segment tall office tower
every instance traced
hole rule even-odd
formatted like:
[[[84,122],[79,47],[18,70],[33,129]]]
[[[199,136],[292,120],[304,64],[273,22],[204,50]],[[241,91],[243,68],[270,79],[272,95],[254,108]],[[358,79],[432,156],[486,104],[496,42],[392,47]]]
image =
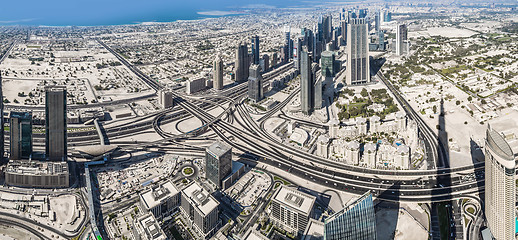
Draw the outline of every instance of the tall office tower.
[[[378,32],[380,31],[380,21],[381,23],[380,15],[380,11],[378,11],[380,10],[376,11],[375,16],[375,31]]]
[[[259,40],[259,35],[258,37],[257,35],[252,37],[252,46],[253,64],[259,64],[260,55]]]
[[[396,33],[396,54],[399,55],[404,55],[406,52],[406,45],[408,30],[406,25],[404,24],[400,24],[397,26]]]
[[[300,71],[300,53],[302,50],[303,45],[304,41],[305,40],[301,37],[300,37],[296,39],[298,40],[297,41],[294,48],[294,64],[296,69]]]
[[[284,63],[288,62],[287,55],[288,57],[287,50],[287,46],[285,45],[280,48],[280,63]]]
[[[319,41],[324,41],[325,37],[324,28],[325,30],[325,25],[323,16],[320,16],[318,19],[315,33],[316,35],[316,39]]]
[[[300,84],[301,88],[300,95],[301,109],[303,113],[307,115],[311,114],[313,107],[313,103],[314,87],[312,77],[312,63],[311,58],[308,52],[304,49],[301,53],[301,73]]]
[[[373,201],[371,193],[367,192],[359,198],[338,212],[327,218],[324,222],[324,240],[377,240],[376,231],[376,221]]]
[[[347,48],[347,58],[346,79],[346,83],[349,85],[362,84],[370,82],[370,74],[369,61],[368,46],[369,44],[367,27],[366,18],[351,18],[347,28],[348,28],[347,37],[348,41]]]
[[[46,101],[45,105],[46,115],[45,121],[46,141],[46,159],[53,161],[62,161],[66,160],[67,152],[67,127],[66,116],[67,106],[66,102],[67,98],[67,94],[66,87],[62,86],[45,86],[46,96]]]
[[[218,55],[214,61],[213,66],[213,88],[217,90],[219,90],[223,89],[223,62],[220,56]]]
[[[264,63],[264,67],[263,72],[265,72],[269,70],[270,68],[270,58],[268,54],[264,54],[263,57]]]
[[[284,53],[285,57],[285,62],[287,62],[292,58],[293,50],[293,43],[292,43],[290,35],[291,31],[291,27],[287,26],[286,25],[284,29],[285,37],[285,49]]]
[[[232,148],[218,141],[211,145],[206,149],[206,178],[214,184],[221,189],[222,187],[222,180],[231,173],[232,169]]]
[[[331,41],[332,35],[332,18],[329,14],[328,16],[323,17],[323,24],[322,22],[323,31],[322,31],[324,42],[327,43]]]
[[[173,94],[171,91],[167,90],[160,90],[158,94],[159,96],[158,101],[159,99],[159,103],[164,109],[169,108],[173,106]]]
[[[259,102],[263,97],[263,86],[262,88],[263,79],[261,75],[261,69],[259,65],[253,64],[250,68],[250,75],[248,81],[248,98],[255,102]]]
[[[32,113],[28,112],[10,112],[10,116],[9,120],[10,124],[10,159],[15,160],[23,159],[27,159],[31,157],[33,147],[32,140]]]
[[[313,95],[314,102],[313,103],[314,109],[321,109],[323,105],[323,100],[322,96],[323,88],[322,83],[323,79],[322,74],[318,73],[316,69],[318,68],[317,64],[313,62],[313,66],[312,73],[314,94]]]
[[[515,221],[516,215],[515,211],[516,195],[515,175],[516,167],[513,153],[509,145],[501,135],[489,126],[486,132],[485,163],[485,214],[487,219],[487,223],[491,232],[496,239],[515,239]]]
[[[384,51],[385,49],[385,43],[384,32],[382,31],[378,31],[378,50]]]
[[[180,195],[181,197],[180,211],[184,214],[187,220],[191,223],[193,227],[202,237],[202,239],[209,239],[217,230],[219,215],[219,202],[213,197],[209,191],[205,189],[197,182],[193,181],[182,190]]]
[[[393,21],[391,19],[391,12],[390,12],[387,10],[385,10],[384,13],[384,22],[389,22]]]
[[[335,62],[335,55],[330,51],[324,51],[321,56],[320,63],[322,74],[322,76],[327,77],[334,77],[336,72],[334,68]]]
[[[248,78],[248,69],[249,65],[248,52],[247,44],[245,42],[241,42],[238,46],[236,51],[235,72],[235,81],[238,82],[242,82],[247,80]]]
[[[4,135],[4,123],[3,110],[4,110],[2,85],[2,76],[0,71],[0,161],[2,161],[4,156],[4,144],[5,140]]]
[[[341,31],[342,43],[341,41],[340,45],[343,46],[347,45],[347,22],[346,20],[342,20],[340,23],[341,27]]]
[[[278,56],[277,52],[274,52],[272,56],[271,67],[275,67],[278,63],[279,59],[278,61]]]

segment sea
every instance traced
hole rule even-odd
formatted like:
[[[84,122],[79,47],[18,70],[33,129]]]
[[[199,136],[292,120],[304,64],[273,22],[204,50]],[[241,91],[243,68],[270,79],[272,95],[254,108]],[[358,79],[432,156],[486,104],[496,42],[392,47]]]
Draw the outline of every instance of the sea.
[[[213,17],[218,17],[236,14],[242,14],[252,8],[295,8],[315,6],[324,2],[320,0],[203,0],[47,0],[43,1],[39,0],[0,0],[0,26],[13,25],[36,26],[94,26],[135,24],[151,22],[172,22],[178,20],[192,20]]]

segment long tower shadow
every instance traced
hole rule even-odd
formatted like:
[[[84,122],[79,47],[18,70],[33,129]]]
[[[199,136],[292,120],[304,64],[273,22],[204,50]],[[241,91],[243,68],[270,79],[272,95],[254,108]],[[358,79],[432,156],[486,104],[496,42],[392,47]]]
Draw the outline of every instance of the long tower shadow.
[[[439,119],[437,127],[438,131],[437,140],[437,154],[438,158],[437,165],[437,176],[436,183],[431,195],[432,199],[431,215],[432,239],[439,239],[443,240],[448,239],[462,239],[462,225],[460,225],[460,232],[457,231],[457,225],[461,224],[460,219],[461,219],[459,203],[458,200],[452,200],[452,189],[455,183],[452,178],[450,170],[450,162],[448,142],[448,134],[446,130],[444,100],[441,98],[440,107]],[[458,224],[454,221],[459,218]]]

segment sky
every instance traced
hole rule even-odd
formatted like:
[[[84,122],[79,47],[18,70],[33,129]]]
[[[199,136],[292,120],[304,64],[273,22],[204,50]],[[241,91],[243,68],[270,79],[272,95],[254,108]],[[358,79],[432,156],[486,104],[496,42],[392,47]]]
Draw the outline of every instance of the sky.
[[[71,25],[80,26],[130,24],[155,21],[162,22],[174,21],[182,19],[186,20],[225,14],[229,11],[238,11],[249,5],[260,5],[276,7],[287,7],[307,5],[309,1],[301,0],[0,0],[0,25],[32,25],[65,26]]]

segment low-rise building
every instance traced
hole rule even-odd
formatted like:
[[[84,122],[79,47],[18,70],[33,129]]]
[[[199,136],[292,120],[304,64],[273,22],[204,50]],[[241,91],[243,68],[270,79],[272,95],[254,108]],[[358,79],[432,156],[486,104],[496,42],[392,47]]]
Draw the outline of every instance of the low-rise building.
[[[69,171],[67,162],[33,161],[35,160],[10,160],[5,169],[5,183],[10,186],[37,188],[62,188],[69,187]]]

